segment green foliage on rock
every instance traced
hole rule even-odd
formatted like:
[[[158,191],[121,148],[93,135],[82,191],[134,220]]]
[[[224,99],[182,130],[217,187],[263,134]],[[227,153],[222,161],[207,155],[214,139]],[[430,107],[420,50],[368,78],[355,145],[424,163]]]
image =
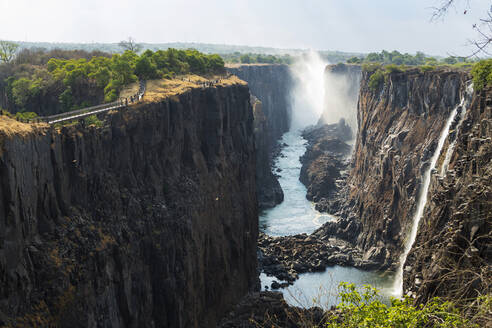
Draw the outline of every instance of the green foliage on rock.
[[[167,50],[160,50],[155,52],[148,50],[140,55],[128,50],[121,54],[88,53],[77,51],[52,51],[47,54],[43,51],[35,51],[27,50],[19,53],[11,63],[0,65],[0,97],[7,97],[2,102],[7,104],[7,109],[12,112],[25,111],[37,111],[41,108],[41,115],[47,115],[79,108],[83,105],[95,105],[104,101],[109,102],[117,99],[121,90],[124,86],[141,79],[171,78],[177,74],[186,74],[190,73],[202,75],[224,73],[224,61],[220,56],[203,54],[195,50],[177,50],[172,48]]]
[[[427,56],[423,52],[418,52],[414,55],[406,53],[403,54],[395,50],[391,52],[384,50],[379,53],[374,52],[369,54],[358,63],[378,63],[386,65],[392,64],[397,65],[415,66],[426,65],[452,65],[460,63],[468,63],[472,62],[465,57],[457,57],[453,56],[445,58],[439,61],[435,58]],[[346,61],[349,63],[356,63],[357,57],[353,57]]]
[[[36,113],[32,112],[19,112],[15,114],[15,118],[22,120],[28,120],[33,119],[39,116]]]
[[[243,63],[248,64],[253,63],[276,64],[290,64],[293,62],[293,58],[289,54],[279,55],[265,54],[247,53],[243,54],[238,52],[233,52],[235,53],[223,54],[221,56],[225,62],[230,63]]]
[[[354,57],[356,56],[349,58],[347,61],[347,63],[352,64],[358,64],[362,63],[362,59],[359,57]]]
[[[454,304],[435,298],[426,304],[418,306],[412,304],[411,299],[405,298],[402,300],[392,298],[391,305],[384,304],[377,290],[370,286],[366,285],[359,291],[354,284],[345,283],[341,283],[339,287],[341,302],[337,307],[339,311],[339,315],[329,317],[326,323],[325,327],[330,328],[348,328],[371,327],[389,328],[400,327],[441,327],[445,328],[456,327],[479,327],[464,317]]]
[[[475,64],[474,65],[471,71],[472,77],[473,77],[474,89],[478,91],[482,90],[482,89],[488,85],[492,85],[492,59],[486,59],[488,60],[483,60]]]
[[[86,125],[88,126],[93,125],[97,127],[102,127],[103,125],[103,121],[102,121],[95,115],[90,115],[84,119]]]
[[[380,68],[370,75],[372,76],[369,77],[369,81],[368,85],[371,90],[376,91],[380,89],[384,83],[385,81],[385,76],[382,70]]]

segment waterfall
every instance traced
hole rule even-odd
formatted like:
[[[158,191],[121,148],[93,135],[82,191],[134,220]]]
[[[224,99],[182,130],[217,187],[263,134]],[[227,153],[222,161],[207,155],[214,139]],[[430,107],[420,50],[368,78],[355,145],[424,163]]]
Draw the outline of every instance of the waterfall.
[[[309,125],[316,124],[323,111],[325,87],[324,82],[324,72],[325,68],[328,63],[323,60],[317,52],[312,50],[307,53],[302,55],[291,67],[292,75],[294,79],[294,84],[291,91],[292,113],[292,122],[291,131],[304,128]]]
[[[445,176],[447,169],[457,141],[458,139],[457,134],[463,122],[465,115],[466,109],[469,105],[471,101],[473,93],[473,83],[469,83],[465,91],[465,93],[461,100],[460,104],[457,106],[458,110],[457,117],[459,116],[459,120],[455,128],[456,136],[453,142],[449,146],[446,152],[445,158],[441,168],[440,175],[441,177]]]
[[[452,111],[440,136],[437,147],[433,155],[429,166],[424,175],[422,187],[418,196],[417,209],[412,220],[412,225],[410,233],[405,240],[404,246],[404,250],[400,257],[399,267],[398,268],[396,274],[394,286],[394,296],[402,296],[403,292],[403,274],[405,262],[410,251],[415,241],[418,229],[419,223],[422,217],[427,200],[427,196],[430,184],[432,171],[434,170],[447,137],[452,123],[455,119],[458,113],[459,107],[467,104],[465,99],[472,89],[472,86],[468,86],[466,92],[462,95],[461,102]],[[464,107],[461,112],[464,112]]]

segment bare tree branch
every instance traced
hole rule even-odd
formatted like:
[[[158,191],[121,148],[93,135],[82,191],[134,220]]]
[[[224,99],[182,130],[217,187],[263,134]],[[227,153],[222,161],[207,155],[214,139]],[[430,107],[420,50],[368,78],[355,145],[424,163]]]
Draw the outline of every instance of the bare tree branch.
[[[8,41],[4,41],[0,40],[0,60],[6,63],[10,62],[14,57],[19,46],[18,44]]]
[[[485,13],[486,18],[481,18],[477,23],[472,26],[477,34],[477,39],[469,41],[468,44],[472,45],[475,49],[472,54],[467,57],[478,57],[479,54],[490,56],[491,54],[488,49],[492,44],[492,7]],[[437,7],[432,7],[433,13],[430,21],[435,21],[439,19],[443,19],[448,13],[451,8],[456,8],[458,3],[465,2],[463,6],[463,14],[466,15],[470,6],[470,0],[442,0],[441,5]]]
[[[131,37],[130,37],[126,40],[122,40],[117,44],[125,50],[129,50],[132,51],[136,53],[141,50],[142,46],[136,42],[136,40]]]

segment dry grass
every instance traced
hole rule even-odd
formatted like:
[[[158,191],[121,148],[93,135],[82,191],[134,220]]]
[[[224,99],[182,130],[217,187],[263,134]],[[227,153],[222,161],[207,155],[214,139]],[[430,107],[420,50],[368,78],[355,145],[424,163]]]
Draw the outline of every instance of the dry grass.
[[[138,82],[134,82],[124,87],[121,91],[119,97],[122,98],[129,98],[134,95],[138,93],[139,89],[139,84]]]
[[[16,120],[0,114],[0,135],[10,137],[14,135],[26,136],[38,130],[37,127],[48,127],[48,125],[44,123],[23,123],[16,121]]]
[[[146,92],[144,98],[144,102],[158,102],[169,97],[181,94],[195,88],[201,88],[202,86],[200,83],[208,82],[221,79],[219,80],[221,81],[213,86],[227,86],[239,84],[245,85],[246,83],[235,76],[231,76],[227,78],[220,76],[209,76],[205,77],[196,75],[185,75],[171,80],[167,79],[155,80],[147,81]],[[185,81],[181,80],[184,77]]]

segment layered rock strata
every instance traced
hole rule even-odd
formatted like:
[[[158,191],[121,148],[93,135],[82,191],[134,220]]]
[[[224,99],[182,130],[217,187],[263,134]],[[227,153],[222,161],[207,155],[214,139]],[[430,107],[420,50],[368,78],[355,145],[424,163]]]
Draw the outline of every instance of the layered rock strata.
[[[410,230],[423,175],[435,150],[441,132],[453,108],[459,104],[469,77],[466,72],[447,69],[437,69],[433,71],[423,72],[417,69],[411,69],[407,71],[388,73],[384,81],[375,88],[368,85],[373,72],[363,72],[360,91],[358,111],[358,132],[349,175],[346,181],[346,186],[340,193],[342,205],[336,214],[342,217],[339,225],[350,226],[350,229],[335,228],[331,222],[315,233],[320,236],[330,235],[335,231],[342,233],[336,237],[345,238],[364,251],[364,259],[380,263],[382,268],[390,268],[395,267],[402,249],[404,240]]]
[[[162,101],[108,114],[103,127],[72,125],[56,128],[40,125],[27,125],[0,117],[0,325],[25,326],[98,327],[215,327],[218,320],[245,294],[257,286],[256,248],[258,226],[255,190],[255,157],[252,112],[247,85],[236,85],[194,89]]]
[[[455,302],[466,302],[480,295],[490,295],[492,279],[491,263],[492,259],[492,97],[492,89],[488,88],[476,94],[470,108],[465,108],[464,119],[460,129],[454,130],[449,136],[448,146],[456,139],[447,169],[440,175],[440,168],[432,177],[427,203],[414,245],[404,266],[404,291],[415,296],[419,302],[423,302],[434,296],[448,297]]]
[[[300,159],[302,164],[300,176],[300,180],[307,188],[306,198],[316,203],[316,209],[322,211],[327,211],[328,208],[333,211],[336,207],[332,200],[337,200],[337,195],[339,191],[343,186],[343,179],[346,175],[350,159],[350,155],[352,148],[346,142],[352,139],[352,133],[350,127],[346,124],[344,119],[341,119],[338,124],[325,125],[320,125],[306,129],[302,134],[303,138],[307,140],[307,145],[305,154]]]

